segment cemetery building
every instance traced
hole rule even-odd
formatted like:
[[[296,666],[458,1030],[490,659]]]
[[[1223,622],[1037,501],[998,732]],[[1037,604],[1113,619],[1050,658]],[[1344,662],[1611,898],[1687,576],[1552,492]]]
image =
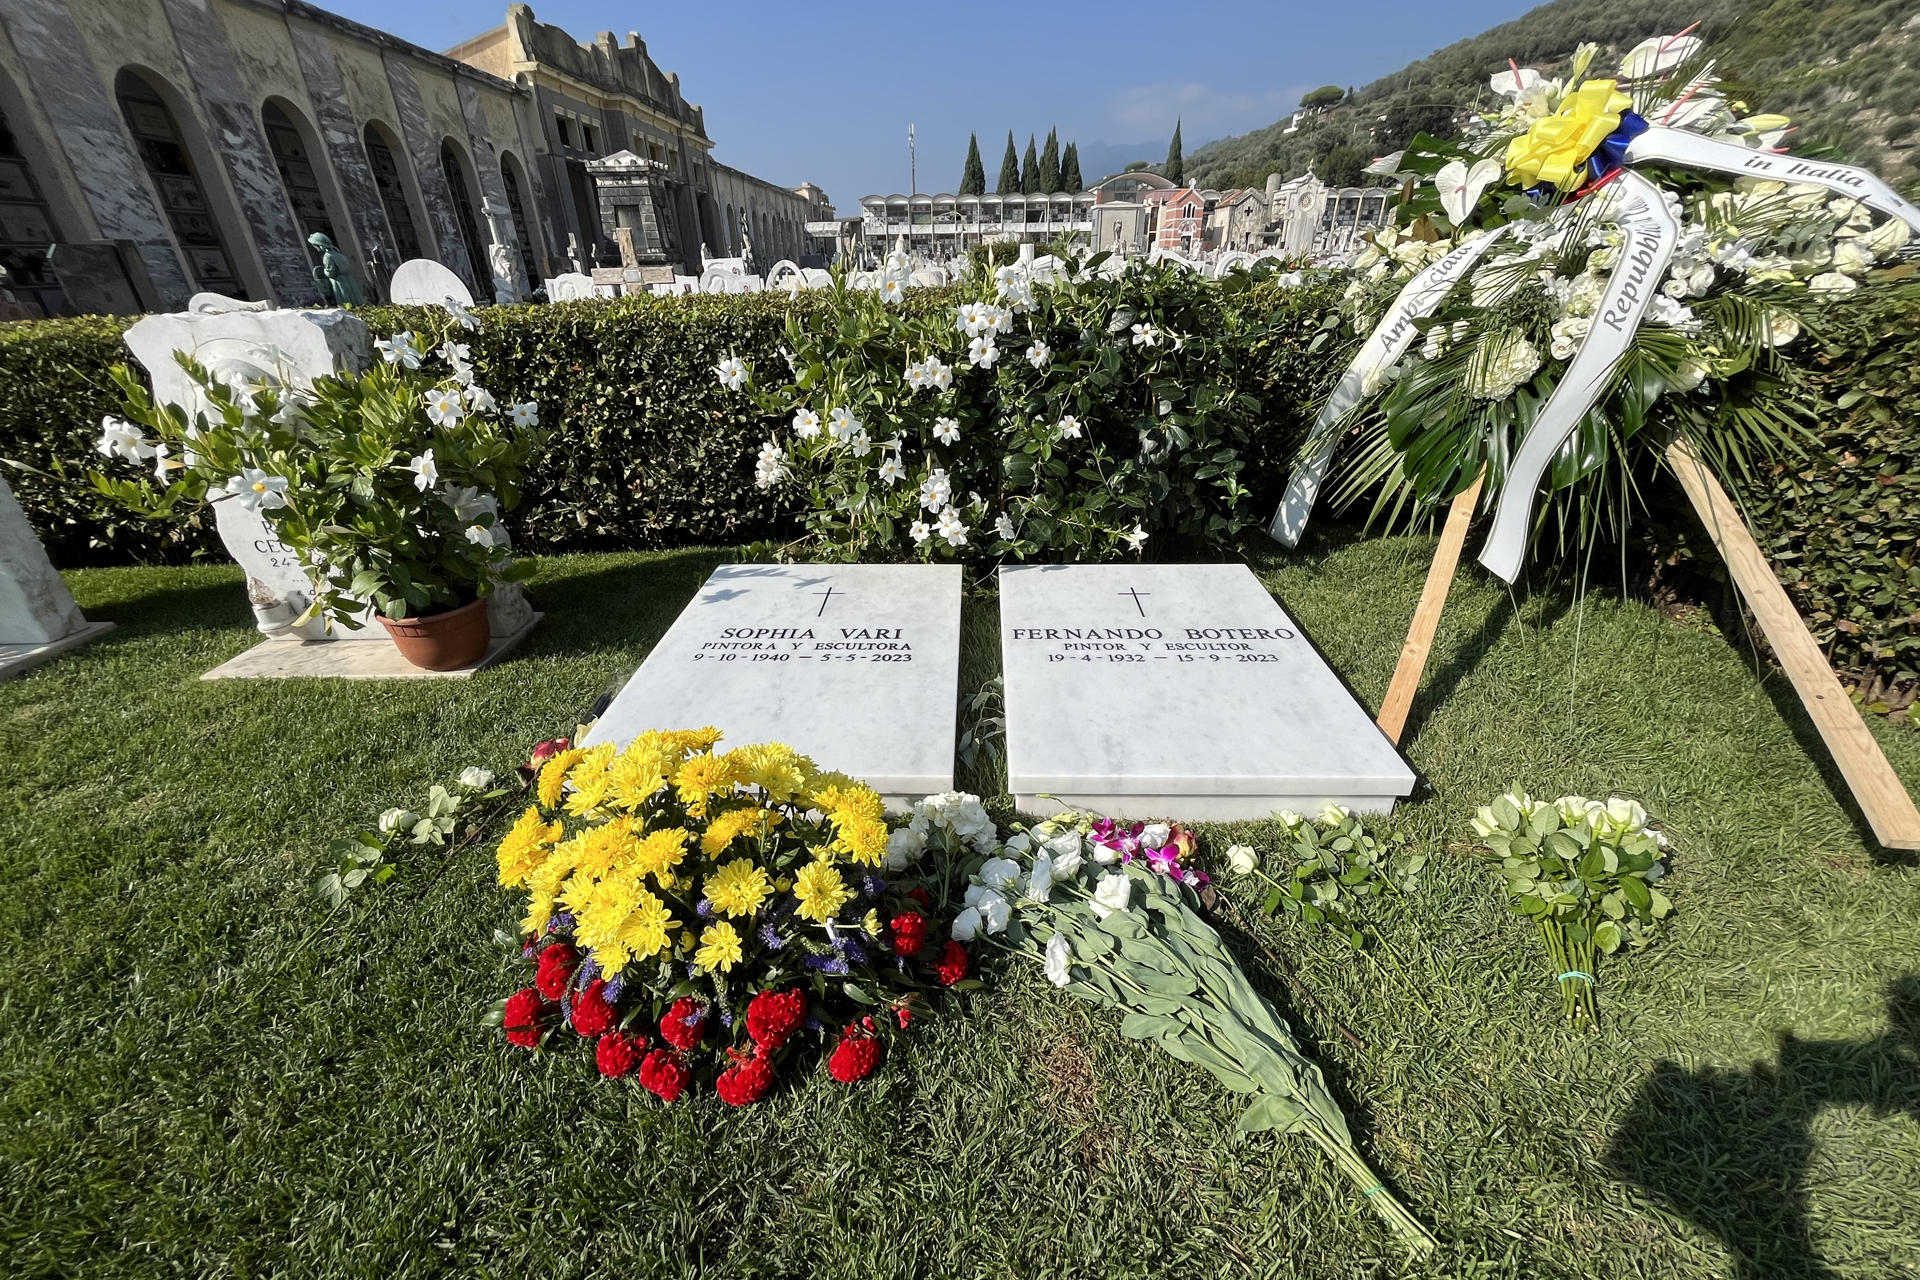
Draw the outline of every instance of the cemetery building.
[[[974,245],[1000,241],[1048,241],[1073,232],[1085,239],[1092,234],[1091,211],[1096,199],[1091,192],[1026,195],[876,194],[861,198],[860,238],[868,245],[891,246],[904,236],[911,252],[933,257],[955,257]]]
[[[615,229],[628,226],[637,253],[697,272],[701,245],[736,254],[750,235],[760,264],[803,251],[806,225],[824,201],[714,162],[702,115],[632,34],[621,46],[607,33],[585,46],[514,4],[504,25],[441,55],[297,0],[9,0],[0,11],[0,261],[29,314],[179,310],[199,291],[298,306],[322,301],[310,236],[325,235],[346,258],[363,295],[375,301],[398,263],[417,256],[445,263],[483,302],[567,268],[570,241],[587,257],[615,262]],[[589,165],[619,155],[613,199],[602,198]]]

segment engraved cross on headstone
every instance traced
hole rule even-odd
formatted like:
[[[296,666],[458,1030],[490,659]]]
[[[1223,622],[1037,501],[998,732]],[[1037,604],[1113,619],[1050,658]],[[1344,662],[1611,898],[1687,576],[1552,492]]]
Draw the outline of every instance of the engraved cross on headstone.
[[[823,616],[825,608],[835,594],[847,594],[839,591],[835,587],[829,586],[825,591],[812,593],[823,596],[821,605],[815,617]]]
[[[1141,598],[1153,594],[1140,592],[1136,589],[1129,588],[1129,590],[1118,594],[1132,597],[1140,616],[1145,617],[1144,608],[1141,603]]]

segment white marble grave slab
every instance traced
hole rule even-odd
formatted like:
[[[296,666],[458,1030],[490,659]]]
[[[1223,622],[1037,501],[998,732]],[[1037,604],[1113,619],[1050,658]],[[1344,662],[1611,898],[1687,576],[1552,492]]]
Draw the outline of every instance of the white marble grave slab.
[[[1330,802],[1363,812],[1385,812],[1414,788],[1414,773],[1286,613],[1245,565],[1002,566],[999,576],[1009,786],[1022,812],[1050,812],[1059,807],[1040,793],[1117,818],[1207,820],[1258,819],[1284,808],[1311,814]]]
[[[587,735],[584,744],[612,741],[623,745],[645,730],[716,726],[724,735],[722,747],[781,741],[812,757],[822,769],[841,771],[872,785],[895,811],[952,786],[957,713],[961,572],[957,565],[748,565],[723,566],[714,572]]]

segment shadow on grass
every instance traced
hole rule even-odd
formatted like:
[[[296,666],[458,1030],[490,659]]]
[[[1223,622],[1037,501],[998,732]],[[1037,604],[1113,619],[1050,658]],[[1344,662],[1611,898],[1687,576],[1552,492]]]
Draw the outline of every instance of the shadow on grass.
[[[1617,1130],[1606,1158],[1609,1168],[1661,1207],[1718,1236],[1734,1255],[1738,1280],[1820,1280],[1837,1275],[1814,1252],[1808,1224],[1807,1170],[1814,1154],[1813,1124],[1821,1108],[1831,1105],[1866,1106],[1883,1115],[1904,1111],[1920,1123],[1920,975],[1894,981],[1888,990],[1889,1032],[1865,1041],[1804,1041],[1790,1034],[1782,1036],[1777,1060],[1745,1071],[1690,1070],[1670,1061],[1657,1063]]]

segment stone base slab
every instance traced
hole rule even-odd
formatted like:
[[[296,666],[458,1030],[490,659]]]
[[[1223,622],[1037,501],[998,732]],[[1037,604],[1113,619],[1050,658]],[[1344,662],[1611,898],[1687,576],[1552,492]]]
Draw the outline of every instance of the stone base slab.
[[[482,658],[466,667],[448,671],[429,671],[407,662],[393,643],[359,643],[336,641],[309,641],[287,638],[268,639],[202,675],[201,680],[244,679],[327,678],[355,680],[464,679],[495,664],[520,644],[545,615],[536,611],[524,627],[508,636],[494,636]]]
[[[1082,809],[1117,820],[1203,822],[1254,821],[1270,819],[1283,809],[1312,819],[1329,804],[1338,804],[1357,814],[1391,814],[1398,797],[1392,794],[1292,794],[1284,795],[1147,793],[1123,795],[1062,791],[1046,793],[1051,799],[1035,794],[1015,794],[1015,806],[1018,813],[1048,818],[1066,808]]]
[[[79,647],[115,627],[115,623],[108,621],[92,622],[80,630],[54,641],[36,645],[0,645],[0,681],[18,675],[49,660],[62,653]]]

